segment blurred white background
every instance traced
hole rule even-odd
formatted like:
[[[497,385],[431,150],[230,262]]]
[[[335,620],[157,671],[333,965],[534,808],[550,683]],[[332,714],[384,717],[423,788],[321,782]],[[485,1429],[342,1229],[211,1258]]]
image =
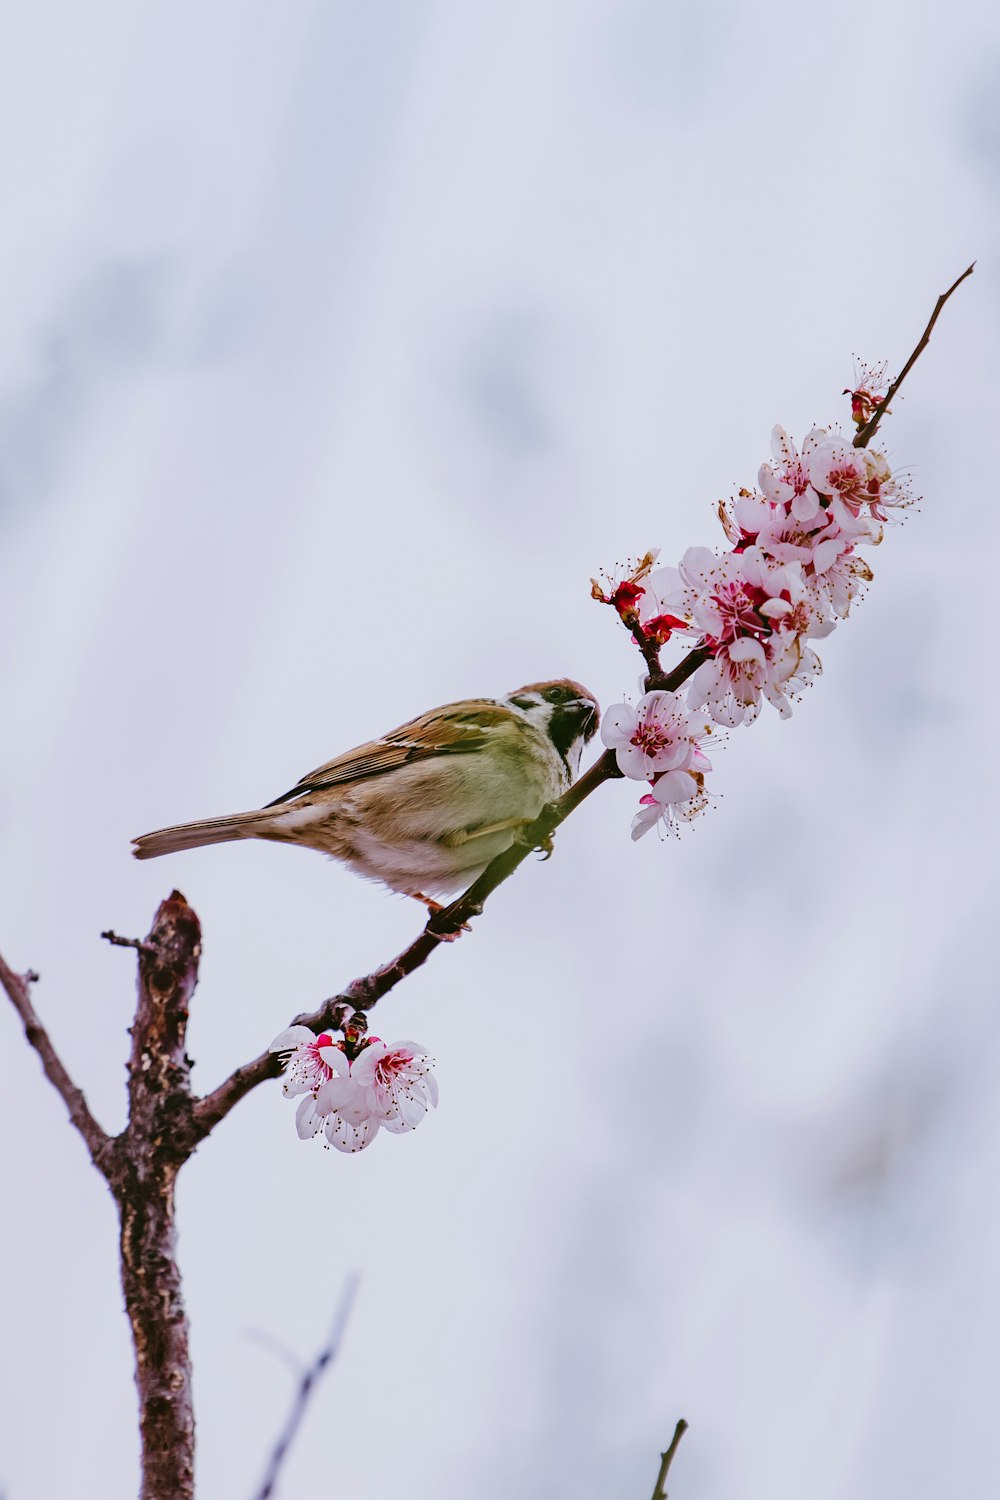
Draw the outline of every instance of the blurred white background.
[[[286,1493],[419,1500],[645,1496],[678,1415],[692,1423],[671,1476],[676,1500],[877,1500],[986,1493],[994,1470],[1000,1255],[993,535],[1000,219],[1000,17],[986,3],[799,6],[779,0],[367,1],[36,4],[8,16],[0,59],[3,344],[0,348],[0,950],[42,974],[35,1001],[103,1124],[120,1127],[134,964],[98,932],[145,933],[158,900],[177,884],[203,918],[206,951],[189,1040],[203,1090],[258,1050],[295,1014],[396,952],[420,927],[419,908],[300,850],[246,843],[136,865],[128,838],[165,823],[259,805],[319,761],[438,702],[568,673],[611,702],[634,689],[639,657],[589,594],[589,575],[631,552],[720,543],[713,502],[754,479],[772,428],[846,419],[852,353],[902,363],[943,287],[978,257],[884,430],[892,462],[909,467],[926,503],[877,553],[870,598],[822,649],[826,675],[786,725],[768,711],[715,759],[719,808],[678,841],[629,843],[634,788],[608,786],[559,833],[555,859],[527,865],[466,936],[378,1006],[377,1031],[423,1041],[437,1057],[442,1106],[418,1131],[348,1159],[300,1142],[277,1087],[259,1088],[200,1150],[179,1185],[180,1248],[193,1327],[201,1494],[249,1496],[288,1404],[291,1377],[254,1331],[314,1353],[350,1267],[364,1278],[341,1358],[318,1396],[286,1472]],[[7,1008],[0,1012],[2,1134],[0,1486],[7,1500],[135,1493],[137,1424],[111,1203]]]

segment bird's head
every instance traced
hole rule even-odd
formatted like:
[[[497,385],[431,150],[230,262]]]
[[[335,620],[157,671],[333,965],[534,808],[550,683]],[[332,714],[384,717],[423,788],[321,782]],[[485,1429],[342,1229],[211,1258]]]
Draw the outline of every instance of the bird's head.
[[[600,718],[600,710],[596,698],[578,682],[564,678],[524,686],[508,695],[507,702],[520,710],[539,728],[546,733],[574,777],[578,769],[582,749],[596,733]]]

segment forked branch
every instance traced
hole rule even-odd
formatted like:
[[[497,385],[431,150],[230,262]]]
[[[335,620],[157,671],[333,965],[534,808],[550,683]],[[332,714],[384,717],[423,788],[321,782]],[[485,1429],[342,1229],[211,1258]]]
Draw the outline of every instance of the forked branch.
[[[27,1040],[39,1056],[45,1075],[67,1107],[71,1122],[84,1140],[94,1165],[106,1176],[108,1168],[108,1150],[112,1140],[92,1114],[82,1090],[76,1085],[58,1054],[50,1037],[33,1006],[31,998],[31,985],[38,977],[32,973],[20,974],[12,970],[0,955],[0,981],[22,1022]]]

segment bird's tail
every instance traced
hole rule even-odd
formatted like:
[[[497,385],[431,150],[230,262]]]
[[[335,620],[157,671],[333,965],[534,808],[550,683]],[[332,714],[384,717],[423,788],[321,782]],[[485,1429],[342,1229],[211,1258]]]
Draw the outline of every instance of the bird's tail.
[[[258,836],[273,819],[270,815],[256,811],[237,814],[174,826],[152,832],[134,839],[132,853],[138,859],[146,859],[198,847]]]

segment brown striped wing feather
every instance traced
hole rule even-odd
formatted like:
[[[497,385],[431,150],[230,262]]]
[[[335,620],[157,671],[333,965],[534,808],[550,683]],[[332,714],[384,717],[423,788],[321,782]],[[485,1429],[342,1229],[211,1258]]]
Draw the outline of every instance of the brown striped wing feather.
[[[448,705],[425,714],[391,731],[381,739],[364,744],[329,761],[306,775],[290,790],[266,806],[276,806],[307,794],[368,779],[416,761],[440,755],[473,753],[486,748],[491,731],[512,722],[513,716],[508,708],[492,700],[471,700],[458,704]]]

